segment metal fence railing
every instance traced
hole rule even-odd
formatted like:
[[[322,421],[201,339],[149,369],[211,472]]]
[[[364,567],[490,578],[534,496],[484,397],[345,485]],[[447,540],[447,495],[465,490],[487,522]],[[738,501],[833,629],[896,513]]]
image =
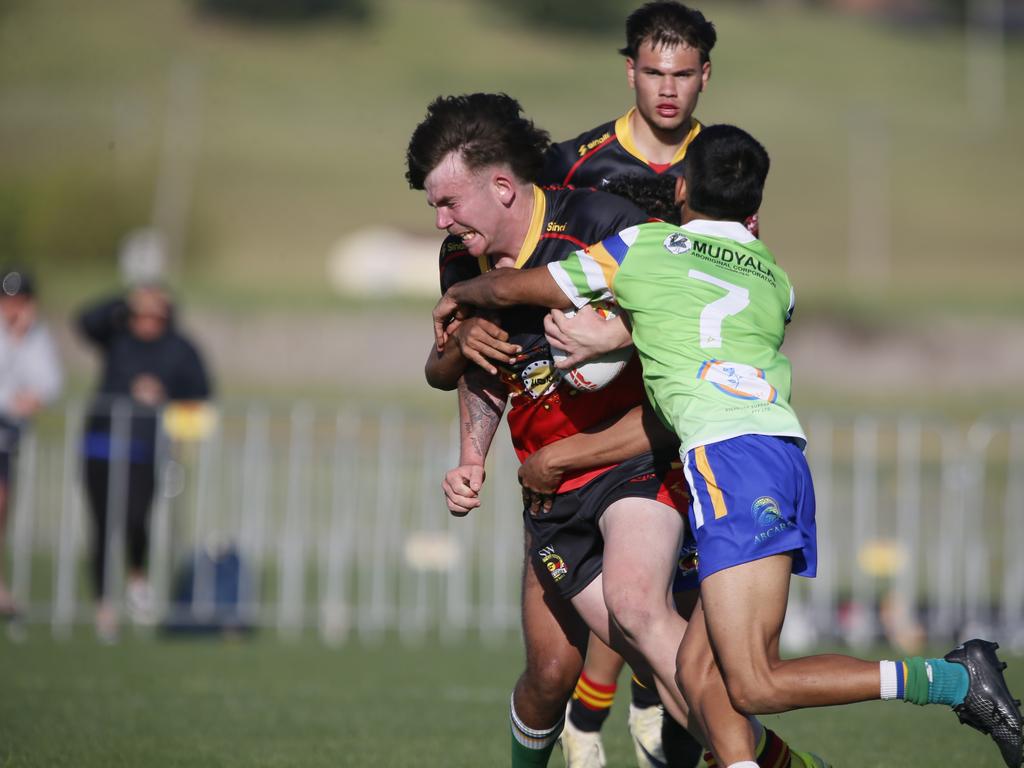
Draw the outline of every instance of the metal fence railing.
[[[409,641],[434,635],[456,642],[466,634],[499,639],[517,631],[522,538],[515,459],[506,435],[496,437],[481,509],[462,519],[448,516],[440,492],[440,478],[457,458],[455,426],[407,409],[337,410],[303,403],[281,406],[252,403],[220,406],[215,418],[208,412],[163,414],[154,453],[156,485],[149,527],[147,576],[155,599],[152,619],[178,628],[219,626],[228,617],[236,626],[273,628],[286,638],[315,627],[329,643],[396,632]],[[956,423],[942,420],[814,414],[805,419],[818,502],[819,577],[795,581],[784,640],[791,648],[838,640],[855,646],[884,639],[908,646],[982,631],[1024,648],[1024,418]],[[62,430],[23,436],[6,552],[9,582],[28,622],[49,623],[58,636],[92,617],[89,559],[93,524],[83,486],[83,436],[91,414],[82,403],[71,403],[61,417]],[[126,453],[110,460],[105,581],[115,603],[125,594],[125,501]],[[137,413],[111,410],[110,433],[124,432]]]

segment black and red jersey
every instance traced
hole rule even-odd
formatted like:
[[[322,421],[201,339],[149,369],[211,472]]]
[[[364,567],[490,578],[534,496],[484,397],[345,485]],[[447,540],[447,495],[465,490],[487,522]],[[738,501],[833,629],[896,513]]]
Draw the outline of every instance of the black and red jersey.
[[[625,370],[605,388],[594,393],[574,390],[557,375],[543,329],[543,320],[548,310],[531,306],[519,306],[500,311],[498,322],[509,335],[509,341],[520,346],[523,351],[513,366],[499,366],[499,374],[509,388],[511,397],[508,421],[514,447],[521,461],[544,445],[569,436],[621,414],[641,403],[643,390],[641,368],[635,355]],[[646,214],[627,200],[614,195],[589,189],[543,189],[534,186],[534,209],[529,231],[516,260],[515,268],[533,268],[564,259],[572,253],[628,227],[648,221]],[[488,256],[473,257],[458,237],[449,237],[443,243],[440,255],[441,292],[454,283],[474,277],[493,268]],[[564,476],[558,491],[573,490],[609,467],[604,466]]]
[[[632,107],[627,113],[616,120],[598,126],[572,139],[551,145],[546,155],[540,183],[546,185],[602,188],[617,175],[647,173],[680,175],[687,148],[703,126],[694,118],[693,126],[670,163],[664,165],[651,163],[635,145],[630,127],[630,118],[636,108]]]

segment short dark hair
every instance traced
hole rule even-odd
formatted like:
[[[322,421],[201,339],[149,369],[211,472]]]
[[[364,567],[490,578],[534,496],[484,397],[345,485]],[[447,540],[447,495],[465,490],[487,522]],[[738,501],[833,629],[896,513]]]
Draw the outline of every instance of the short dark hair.
[[[415,128],[408,144],[406,156],[407,163],[406,178],[411,188],[423,190],[426,176],[450,153],[457,150],[468,167],[475,170],[492,164],[507,163],[518,178],[525,182],[536,182],[543,166],[545,152],[550,144],[549,134],[522,115],[522,108],[517,100],[505,94],[474,93],[466,95],[437,97],[428,107],[426,117]]]
[[[732,125],[719,124],[703,128],[687,148],[684,165],[687,205],[689,209],[716,219],[742,221],[758,211],[761,204],[764,185],[770,166],[769,156],[764,147],[748,133]]]
[[[626,21],[626,46],[618,51],[623,55],[635,59],[642,43],[649,42],[653,46],[676,46],[684,43],[700,51],[702,65],[710,60],[710,53],[718,38],[714,26],[700,11],[677,2],[659,0],[647,3],[630,14]]]
[[[679,225],[681,217],[680,207],[675,204],[676,177],[667,173],[658,175],[642,174],[622,174],[614,176],[600,189],[625,198],[646,212],[648,216]]]

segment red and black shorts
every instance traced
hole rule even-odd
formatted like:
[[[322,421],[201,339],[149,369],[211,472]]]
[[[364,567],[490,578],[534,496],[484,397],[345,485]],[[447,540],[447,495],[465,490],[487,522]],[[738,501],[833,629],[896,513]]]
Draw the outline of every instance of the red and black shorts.
[[[533,515],[524,510],[524,523],[532,543],[530,556],[551,581],[545,584],[543,574],[541,578],[544,587],[552,587],[564,598],[571,599],[593,581],[602,570],[604,542],[599,527],[600,517],[612,503],[624,498],[654,499],[677,509],[685,521],[689,502],[686,481],[676,455],[656,459],[650,452],[627,460],[598,476],[580,488],[556,495],[549,512]]]

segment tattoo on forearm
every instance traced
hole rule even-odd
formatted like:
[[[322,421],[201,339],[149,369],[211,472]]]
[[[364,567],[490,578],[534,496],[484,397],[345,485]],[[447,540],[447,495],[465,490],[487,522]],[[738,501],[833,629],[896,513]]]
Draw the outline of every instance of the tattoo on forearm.
[[[466,454],[468,448],[473,458],[482,461],[486,456],[499,423],[505,404],[505,394],[495,390],[493,378],[476,369],[467,371],[458,382],[463,459],[469,458]]]

